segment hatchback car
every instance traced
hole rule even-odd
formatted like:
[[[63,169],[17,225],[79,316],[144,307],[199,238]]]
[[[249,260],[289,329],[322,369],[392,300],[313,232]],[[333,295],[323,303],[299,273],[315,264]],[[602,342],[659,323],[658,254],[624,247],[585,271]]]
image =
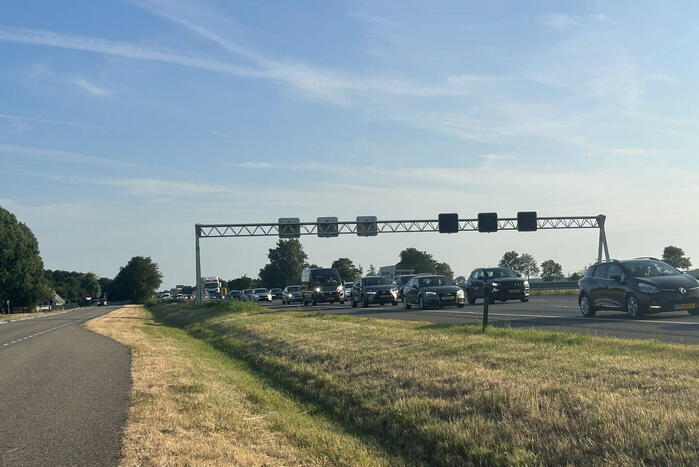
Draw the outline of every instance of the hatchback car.
[[[356,279],[352,289],[351,298],[352,307],[356,307],[360,303],[365,307],[375,304],[383,305],[390,302],[394,307],[398,304],[397,290],[389,280],[382,276],[367,276]]]
[[[474,304],[478,298],[484,298],[487,293],[491,304],[498,300],[504,302],[508,300],[519,300],[526,303],[529,299],[529,282],[521,277],[520,275],[511,269],[503,267],[496,267],[494,268],[483,268],[475,269],[470,275],[463,287],[469,304]]]
[[[268,289],[264,288],[257,288],[259,289],[254,289],[253,293],[255,298],[254,299],[258,301],[262,301],[271,302],[272,300],[272,295]]]
[[[418,275],[409,280],[404,289],[403,302],[404,309],[409,309],[415,304],[421,310],[430,307],[440,308],[444,306],[456,306],[460,308],[465,305],[465,295],[462,288],[453,284],[447,277],[440,275]]]
[[[292,286],[288,286],[283,290],[282,299],[282,304],[299,303],[303,301],[303,287],[300,285],[294,285]]]
[[[593,317],[598,310],[625,310],[632,319],[639,319],[648,313],[686,310],[691,315],[699,315],[699,281],[690,275],[684,274],[665,262],[652,258],[640,258],[621,261],[614,260],[598,263],[590,267],[579,282],[580,290],[578,300],[582,316]]]

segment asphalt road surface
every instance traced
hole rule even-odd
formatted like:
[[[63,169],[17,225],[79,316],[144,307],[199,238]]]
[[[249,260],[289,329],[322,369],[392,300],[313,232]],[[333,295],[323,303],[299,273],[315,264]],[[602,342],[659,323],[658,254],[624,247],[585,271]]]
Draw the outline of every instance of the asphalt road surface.
[[[627,338],[644,339],[657,339],[665,341],[689,344],[699,344],[699,316],[691,316],[686,312],[676,312],[652,314],[641,320],[632,320],[625,312],[609,311],[598,311],[595,318],[585,318],[580,314],[576,296],[533,296],[528,303],[515,302],[497,303],[489,307],[489,324],[495,326],[509,326],[513,328],[531,328],[549,331],[562,331]],[[476,305],[467,305],[460,309],[453,307],[420,311],[414,309],[404,310],[400,304],[396,307],[389,305],[352,308],[347,304],[324,304],[316,306],[283,305],[279,302],[275,302],[270,305],[276,309],[296,309],[320,311],[331,314],[344,314],[356,316],[429,322],[449,324],[481,324],[483,305],[480,299]]]
[[[119,307],[90,307],[18,321],[0,324],[0,466],[65,465],[87,465],[91,466],[116,465],[120,456],[122,432],[127,417],[130,387],[130,350],[108,338],[89,331],[78,325],[88,320]]]

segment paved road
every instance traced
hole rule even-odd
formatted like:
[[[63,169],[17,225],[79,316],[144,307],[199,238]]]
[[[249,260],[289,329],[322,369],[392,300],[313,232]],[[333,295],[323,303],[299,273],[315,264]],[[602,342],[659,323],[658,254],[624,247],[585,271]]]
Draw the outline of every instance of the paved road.
[[[489,323],[495,326],[509,326],[515,328],[534,328],[543,330],[575,332],[589,334],[641,339],[659,339],[665,341],[692,344],[699,344],[699,316],[691,316],[684,312],[663,313],[650,315],[644,320],[632,320],[624,312],[599,311],[595,318],[583,318],[579,312],[576,296],[535,296],[527,303],[516,302],[498,303],[490,306]],[[327,313],[393,319],[397,319],[452,324],[480,324],[482,316],[482,304],[480,300],[476,305],[466,305],[463,309],[449,308],[422,311],[410,310],[403,310],[401,306],[374,306],[367,308],[352,308],[348,305],[319,305],[315,307],[299,307],[302,309],[322,311]],[[299,309],[298,305],[285,305],[275,302],[272,306],[277,309]]]
[[[122,430],[127,416],[130,387],[130,350],[108,338],[91,332],[79,326],[82,322],[118,308],[117,307],[90,307],[31,319],[0,324],[0,466],[57,465],[117,465],[120,455]]]

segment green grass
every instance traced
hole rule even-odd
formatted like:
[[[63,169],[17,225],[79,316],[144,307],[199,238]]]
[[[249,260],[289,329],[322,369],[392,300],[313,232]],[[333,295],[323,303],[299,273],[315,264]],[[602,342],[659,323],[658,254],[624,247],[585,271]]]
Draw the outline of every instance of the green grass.
[[[351,434],[381,446],[397,463],[433,465],[586,464],[608,463],[615,464],[696,464],[699,460],[699,348],[651,341],[634,341],[569,334],[494,328],[483,334],[478,327],[447,325],[268,310],[251,304],[232,303],[196,308],[189,304],[158,305],[150,308],[159,322],[182,329],[216,348],[271,386]],[[279,426],[286,433],[289,427]]]

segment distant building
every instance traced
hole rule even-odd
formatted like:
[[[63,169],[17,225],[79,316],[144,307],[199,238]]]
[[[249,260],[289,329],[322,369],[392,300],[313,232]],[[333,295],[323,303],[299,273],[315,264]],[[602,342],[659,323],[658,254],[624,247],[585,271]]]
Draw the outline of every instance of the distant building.
[[[397,265],[380,267],[379,272],[378,270],[378,275],[385,277],[391,281],[396,275],[407,274],[414,274],[414,269],[406,268],[402,267],[399,262]]]

